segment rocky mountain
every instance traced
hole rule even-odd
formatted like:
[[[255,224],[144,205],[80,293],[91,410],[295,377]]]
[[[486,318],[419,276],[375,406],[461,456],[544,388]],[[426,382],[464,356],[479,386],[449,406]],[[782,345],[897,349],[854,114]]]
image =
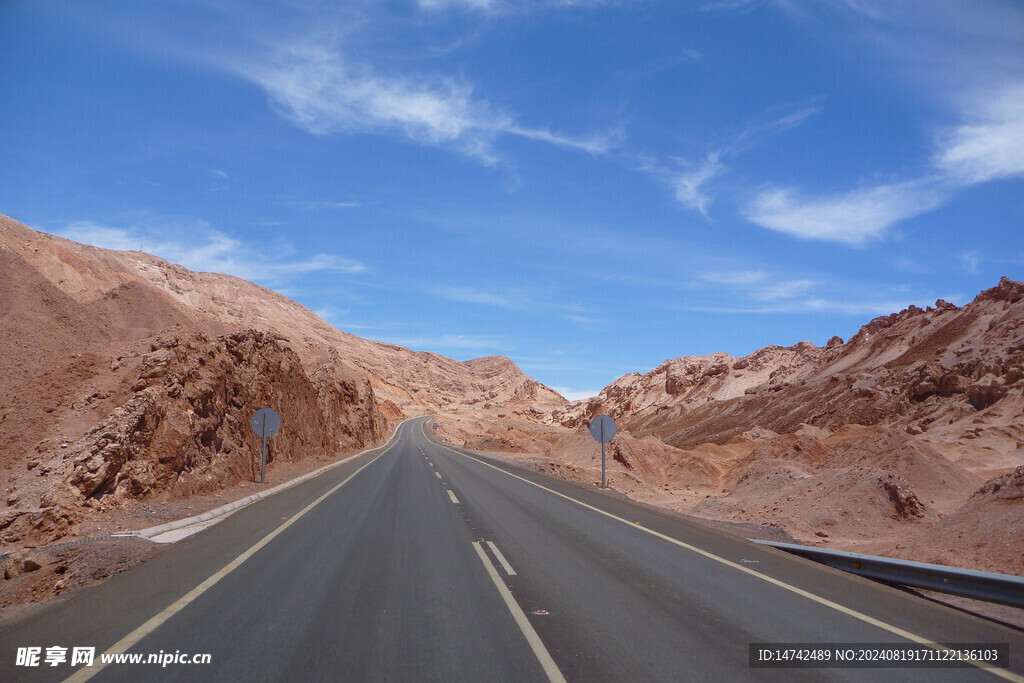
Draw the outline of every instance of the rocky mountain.
[[[0,543],[51,542],[71,534],[94,511],[146,501],[190,498],[203,495],[252,479],[258,441],[247,425],[250,414],[266,404],[281,412],[284,428],[272,441],[272,464],[329,458],[381,443],[392,423],[406,415],[430,413],[446,407],[499,407],[531,420],[566,403],[561,396],[523,374],[510,359],[498,356],[463,362],[357,337],[333,328],[304,307],[276,293],[232,276],[193,272],[145,253],[98,249],[33,230],[0,215],[0,479],[5,487],[5,506],[0,513]]]
[[[585,428],[595,414],[614,416],[620,430],[607,449],[610,486],[639,500],[715,520],[782,532],[802,543],[1013,573],[1024,571],[1015,536],[1024,526],[1019,474],[1024,463],[1024,284],[1005,278],[961,308],[941,301],[926,309],[915,307],[870,321],[847,342],[835,336],[822,348],[804,341],[791,347],[768,346],[740,359],[725,353],[670,359],[648,373],[629,373],[604,388],[598,396],[554,409],[547,424],[526,423],[511,414],[500,418],[457,413],[441,416],[439,434],[451,443],[512,456],[543,471],[588,484],[601,482],[600,452]]]
[[[960,308],[940,300],[927,309],[915,307],[870,321],[846,343],[834,336],[823,348],[804,341],[791,347],[768,346],[738,360],[725,353],[669,360],[645,375],[629,374],[604,388],[597,397],[571,404],[553,414],[556,423],[572,428],[603,412],[611,415],[636,436],[652,435],[671,445],[686,449],[706,442],[722,443],[756,427],[787,434],[806,424],[832,429],[851,423],[904,429],[912,434],[937,433],[936,442],[949,442],[950,425],[968,439],[970,421],[1009,395],[1019,395],[1024,386],[1024,284],[1003,278],[997,286],[981,293],[972,302]],[[990,447],[1004,454],[1015,452],[1024,433],[1014,426],[990,435]]]
[[[143,252],[98,249],[33,230],[9,218],[0,216],[0,241],[61,292],[84,305],[101,299],[128,282],[165,295],[179,313],[202,324],[234,329],[256,329],[266,331],[297,353],[306,367],[312,369],[332,360],[352,368],[371,382],[380,403],[390,401],[405,412],[426,413],[451,405],[513,404],[527,410],[531,407],[546,412],[566,404],[564,399],[554,391],[528,377],[507,357],[497,356],[460,362],[430,352],[417,352],[396,345],[364,339],[332,327],[308,309],[282,295],[236,277],[221,274],[194,272]],[[149,327],[159,327],[162,319],[156,318]]]

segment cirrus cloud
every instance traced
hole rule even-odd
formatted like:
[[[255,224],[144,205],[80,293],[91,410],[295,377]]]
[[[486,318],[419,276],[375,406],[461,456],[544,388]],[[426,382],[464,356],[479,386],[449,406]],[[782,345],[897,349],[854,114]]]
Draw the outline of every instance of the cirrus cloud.
[[[330,254],[320,253],[300,258],[286,258],[287,249],[277,249],[273,255],[254,248],[246,242],[211,228],[203,220],[191,226],[174,225],[160,229],[148,226],[115,227],[91,221],[76,221],[53,233],[58,236],[105,249],[145,251],[198,272],[224,273],[269,286],[285,285],[311,273],[326,272],[347,275],[355,275],[367,271],[366,266],[358,261]]]
[[[773,188],[758,193],[746,211],[746,217],[753,223],[797,238],[831,241],[857,246],[881,237],[890,226],[897,222],[936,208],[945,201],[946,196],[934,182],[923,180],[872,186],[841,193],[807,196],[788,188]]]
[[[966,122],[940,132],[934,164],[956,182],[966,185],[1015,176],[1024,175],[1024,83],[1012,83],[997,91],[978,95]]]
[[[224,61],[224,66],[261,87],[267,94],[274,111],[297,127],[312,134],[349,133],[400,134],[413,142],[454,149],[487,165],[495,164],[500,159],[494,144],[499,137],[510,136],[596,154],[607,152],[613,143],[610,136],[575,137],[561,134],[544,127],[529,127],[477,96],[471,83],[465,79],[445,76],[386,76],[365,65],[351,62],[332,44],[314,39],[277,44],[266,58],[241,62]]]

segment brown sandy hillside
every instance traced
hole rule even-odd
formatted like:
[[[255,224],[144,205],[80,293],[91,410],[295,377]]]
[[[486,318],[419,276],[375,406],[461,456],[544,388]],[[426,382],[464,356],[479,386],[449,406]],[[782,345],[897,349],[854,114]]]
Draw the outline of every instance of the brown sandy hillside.
[[[1021,540],[1024,534],[1024,465],[1014,470],[987,482],[975,492],[962,508],[935,523],[931,529],[897,550],[897,555],[934,562],[948,562],[948,558],[956,558],[955,564],[986,570],[1010,573],[1024,576],[1024,552]]]
[[[33,230],[9,218],[0,216],[0,241],[55,288],[82,305],[98,300],[127,282],[148,285],[147,290],[162,293],[183,314],[202,322],[232,329],[256,329],[271,333],[283,344],[296,352],[309,372],[329,361],[349,366],[370,381],[380,402],[391,401],[401,410],[392,415],[429,413],[447,406],[509,405],[527,414],[533,408],[544,414],[567,403],[554,391],[528,377],[507,357],[497,356],[460,362],[430,352],[416,352],[400,346],[363,339],[332,327],[303,306],[279,294],[238,278],[222,274],[194,272],[143,252],[106,250],[80,244]]]
[[[460,413],[441,415],[439,435],[454,444],[517,456],[538,469],[592,485],[600,481],[600,451],[585,429],[592,417],[603,412],[614,416],[621,430],[608,448],[609,485],[633,498],[708,518],[781,529],[801,542],[1007,572],[1021,572],[1020,546],[1011,540],[1024,523],[1024,507],[1014,480],[1002,481],[1024,463],[1024,285],[1005,278],[961,308],[939,301],[933,309],[912,308],[870,321],[846,344],[836,336],[823,348],[803,341],[791,347],[768,346],[740,359],[724,353],[672,359],[647,374],[629,373],[603,389],[599,396],[554,410],[550,424],[527,424],[511,414],[499,418]]]
[[[334,329],[301,305],[266,289],[231,276],[193,272],[145,253],[107,251],[38,232],[0,215],[0,480],[4,485],[4,507],[0,509],[0,545],[48,542],[74,536],[81,521],[108,510],[145,501],[180,499],[210,493],[252,478],[257,441],[247,424],[252,411],[265,404],[279,409],[286,427],[273,440],[271,458],[276,462],[329,458],[380,443],[393,422],[409,414],[432,412],[442,406],[503,407],[526,419],[535,419],[566,403],[558,394],[524,375],[509,358],[495,356],[463,362],[356,337]]]
[[[997,286],[980,294],[962,309],[940,300],[927,310],[914,307],[872,320],[846,343],[835,336],[824,348],[805,342],[786,348],[771,345],[738,360],[724,354],[673,359],[644,375],[629,374],[606,387],[599,396],[572,404],[553,415],[557,423],[573,428],[604,411],[635,435],[653,435],[671,445],[686,449],[705,442],[723,443],[757,426],[786,434],[805,424],[832,429],[848,424],[879,425],[907,430],[910,434],[931,434],[954,461],[967,455],[984,460],[975,465],[1000,471],[1015,465],[1024,427],[1019,420],[997,418],[1000,401],[1019,396],[1024,388],[1024,284],[1003,278]],[[976,441],[965,450],[954,445],[984,436],[985,452],[979,455]]]
[[[253,409],[268,404],[278,408],[289,427],[274,442],[271,458],[281,461],[329,457],[379,443],[388,431],[369,381],[347,367],[320,366],[308,372],[297,354],[269,333],[220,322],[198,313],[144,280],[131,279],[94,260],[11,221],[0,223],[0,480],[4,485],[4,506],[0,512],[0,548],[52,542],[75,534],[79,524],[113,508],[135,505],[138,501],[182,498],[214,491],[251,477],[258,442],[247,425]]]

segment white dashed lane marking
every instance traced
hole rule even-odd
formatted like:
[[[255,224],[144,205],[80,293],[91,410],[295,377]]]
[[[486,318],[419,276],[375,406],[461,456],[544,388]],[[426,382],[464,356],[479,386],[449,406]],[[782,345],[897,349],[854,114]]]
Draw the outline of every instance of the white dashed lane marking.
[[[511,566],[505,557],[493,542],[487,541],[488,545],[495,556],[508,576],[515,576],[516,573]]]

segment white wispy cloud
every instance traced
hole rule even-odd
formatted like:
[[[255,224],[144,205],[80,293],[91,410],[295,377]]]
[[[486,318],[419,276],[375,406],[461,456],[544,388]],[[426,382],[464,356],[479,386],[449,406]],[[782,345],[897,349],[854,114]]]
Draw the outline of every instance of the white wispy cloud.
[[[336,209],[357,208],[361,206],[360,202],[352,201],[318,201],[313,200],[309,201],[298,201],[293,203],[303,210],[330,209]]]
[[[809,278],[789,278],[771,274],[761,269],[746,269],[728,270],[701,272],[697,276],[700,281],[720,286],[732,296],[737,296],[748,301],[758,302],[754,309],[759,310],[765,309],[765,302],[791,301],[809,294],[819,283]]]
[[[698,276],[701,280],[715,284],[734,285],[748,285],[762,282],[767,278],[767,274],[762,270],[726,270],[722,271],[717,271],[700,273]]]
[[[758,193],[745,211],[746,217],[755,224],[799,238],[830,241],[853,245],[861,245],[871,240],[880,238],[890,226],[899,221],[927,212],[941,205],[947,198],[946,194],[934,181],[909,181],[859,188],[848,192],[822,195],[806,195],[789,188],[773,188]]]
[[[884,13],[873,0],[721,0],[715,0],[711,2],[705,2],[698,7],[699,11],[726,11],[733,10],[744,12],[765,5],[771,5],[788,14],[800,17],[806,16],[809,10],[813,10],[819,13],[822,7],[830,7],[860,14],[873,19],[881,19]]]
[[[428,288],[428,292],[442,298],[457,302],[479,304],[504,308],[518,309],[527,306],[529,302],[513,294],[499,293],[477,288],[446,286]]]
[[[708,181],[723,173],[724,167],[719,159],[720,154],[716,152],[708,155],[704,161],[693,168],[677,176],[675,180],[675,198],[689,208],[697,210],[707,218],[708,214],[707,209],[711,199],[704,187]]]
[[[698,6],[698,11],[710,11],[739,10],[746,11],[765,4],[772,0],[719,0],[717,1],[704,3]]]
[[[931,164],[936,171],[928,176],[829,194],[811,195],[789,188],[772,188],[758,193],[746,209],[746,217],[756,224],[805,239],[815,239],[860,245],[870,240],[882,238],[893,224],[938,208],[962,188],[979,183],[1024,175],[1024,84],[1003,85],[995,91],[978,92],[965,96],[965,123],[944,128],[937,134]]]
[[[609,324],[607,320],[592,316],[588,316],[573,314],[565,316],[567,320],[574,323],[585,326],[603,326]]]
[[[934,97],[948,107],[954,122],[931,131],[922,126],[922,135],[933,137],[933,148],[924,171],[884,184],[816,195],[791,188],[771,188],[756,195],[744,212],[756,224],[801,238],[825,240],[857,245],[883,237],[892,225],[936,208],[965,187],[994,180],[1024,176],[1024,62],[1019,58],[1024,48],[1024,14],[1009,4],[979,3],[968,12],[958,3],[941,0],[926,4],[874,2],[870,0],[832,0],[828,5],[864,22],[861,27],[871,38],[871,48],[879,49],[897,68],[933,90]],[[772,3],[789,15],[805,18],[812,3],[799,0]],[[718,10],[750,7],[758,2],[716,2]]]
[[[77,221],[71,223],[65,228],[54,233],[59,236],[78,242],[106,249],[122,251],[128,251],[132,250],[145,251],[145,238],[137,231],[119,228],[115,228],[89,221]]]
[[[256,248],[250,243],[211,229],[204,221],[183,230],[179,225],[163,230],[140,226],[116,227],[90,221],[76,221],[54,234],[79,242],[107,249],[144,251],[195,271],[224,273],[262,284],[280,286],[314,272],[331,272],[353,276],[366,271],[366,266],[356,261],[335,255],[320,253],[304,258],[286,258],[279,255],[283,250],[278,249],[271,253]]]
[[[591,153],[603,153],[611,146],[611,139],[599,136],[579,138],[554,132],[547,128],[526,126],[475,94],[473,85],[466,79],[447,76],[400,76],[380,74],[369,65],[349,60],[332,41],[306,39],[276,44],[263,59],[246,61],[224,60],[223,66],[261,87],[267,94],[274,111],[301,129],[316,135],[335,133],[398,133],[417,143],[451,148],[487,164],[494,164],[500,159],[494,143],[500,136],[513,136]]]
[[[499,128],[500,131],[532,140],[544,142],[559,147],[596,154],[604,153],[618,145],[621,137],[621,131],[616,130],[600,135],[582,138],[570,137],[555,133],[546,128],[526,128],[516,125],[509,125],[505,128]]]
[[[417,4],[421,8],[429,10],[436,10],[453,8],[478,9],[490,9],[496,5],[495,0],[417,0]]]
[[[966,185],[1015,176],[1024,175],[1024,81],[1004,85],[994,92],[982,91],[972,97],[964,123],[940,131],[937,137],[937,148],[933,161],[953,182]]]
[[[684,303],[671,302],[665,306],[673,310],[738,315],[803,314],[848,315],[855,316],[887,314],[902,310],[911,304],[925,306],[932,304],[937,297],[922,296],[921,291],[910,285],[848,282],[838,282],[827,277],[801,277],[790,274],[772,272],[767,268],[754,268],[746,267],[703,272],[696,275],[698,282],[709,283],[695,289]],[[701,289],[708,289],[714,284],[713,296],[701,295]]]
[[[971,250],[965,250],[958,253],[957,257],[963,265],[966,271],[971,274],[979,274],[979,266],[982,260],[980,255],[977,251]]]
[[[416,4],[422,9],[429,11],[452,10],[464,10],[485,13],[502,13],[519,12],[547,8],[572,7],[592,7],[614,3],[619,0],[416,0]]]
[[[508,348],[507,343],[500,338],[492,335],[443,334],[439,336],[429,337],[382,337],[378,340],[414,349],[469,350],[503,350]]]
[[[936,299],[910,300],[886,299],[855,301],[820,298],[804,298],[795,301],[755,305],[718,306],[714,305],[671,305],[674,310],[703,313],[740,315],[765,315],[803,313],[816,313],[832,315],[871,316],[885,315],[902,310],[913,304],[923,307],[932,304]]]
[[[903,299],[850,301],[814,298],[801,302],[795,309],[850,315],[886,315],[903,310],[912,305],[923,307],[930,305],[935,302],[936,298],[923,299]]]
[[[899,270],[917,275],[926,274],[932,272],[931,268],[920,261],[919,260],[905,257],[894,257],[892,260],[892,265]]]
[[[792,299],[808,293],[816,284],[813,280],[805,279],[796,279],[792,280],[785,280],[773,283],[763,287],[755,289],[751,292],[753,297],[761,300],[772,301]]]
[[[706,154],[702,160],[694,162],[674,157],[673,162],[683,167],[681,171],[667,170],[659,163],[649,160],[644,163],[643,169],[667,179],[673,188],[677,200],[689,209],[698,211],[706,218],[710,218],[708,208],[713,199],[709,184],[726,173],[727,168],[722,159],[739,156],[765,139],[801,125],[808,119],[822,110],[815,103],[811,102],[804,102],[797,105],[781,105],[771,108],[750,120],[740,132],[731,136],[726,143]]]
[[[476,304],[518,311],[543,312],[560,315],[570,322],[586,325],[604,324],[608,321],[591,316],[592,310],[577,303],[563,300],[551,293],[538,288],[511,287],[491,289],[480,287],[450,286],[430,286],[423,288],[427,293],[440,298],[460,303]]]
[[[747,123],[744,129],[729,142],[723,149],[723,153],[734,155],[758,143],[764,139],[803,125],[810,118],[822,112],[822,107],[816,103],[822,98],[815,97],[801,102],[777,105],[766,110]]]

